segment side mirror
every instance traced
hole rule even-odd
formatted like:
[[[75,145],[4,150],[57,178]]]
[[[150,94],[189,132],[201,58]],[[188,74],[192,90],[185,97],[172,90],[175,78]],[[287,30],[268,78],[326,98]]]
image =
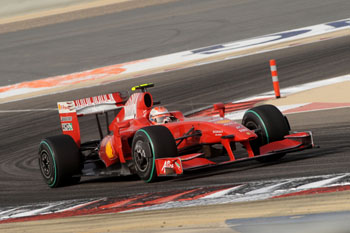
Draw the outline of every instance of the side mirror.
[[[224,117],[225,115],[225,107],[224,103],[220,102],[222,103],[217,103],[212,106],[214,106],[214,110],[216,111],[220,111],[219,112],[220,117]]]
[[[130,126],[130,121],[126,121],[118,123],[117,124],[118,128],[126,128]]]
[[[114,131],[114,135],[117,137],[120,137],[120,129],[122,128],[126,128],[130,126],[130,121],[125,121],[121,122],[117,122],[114,124],[113,125],[112,130]]]

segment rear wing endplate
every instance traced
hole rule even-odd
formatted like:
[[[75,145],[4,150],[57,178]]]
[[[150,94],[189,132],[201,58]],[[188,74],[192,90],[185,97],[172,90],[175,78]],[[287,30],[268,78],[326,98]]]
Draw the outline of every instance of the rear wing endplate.
[[[70,135],[79,146],[81,142],[80,131],[78,117],[95,114],[97,117],[97,114],[104,113],[122,108],[127,98],[123,97],[119,92],[114,92],[116,93],[107,94],[70,101],[60,102],[57,103],[60,118],[61,126],[63,134]]]

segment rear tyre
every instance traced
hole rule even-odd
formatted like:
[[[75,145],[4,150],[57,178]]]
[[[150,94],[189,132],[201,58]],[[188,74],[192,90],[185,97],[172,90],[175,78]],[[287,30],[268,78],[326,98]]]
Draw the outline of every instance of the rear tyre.
[[[290,130],[288,120],[283,115],[275,106],[271,105],[262,105],[250,109],[245,113],[242,122],[242,124],[251,130],[256,130],[258,138],[250,142],[250,143],[255,155],[260,155],[260,147],[266,144],[276,141],[283,140],[285,135],[288,135]],[[258,161],[263,162],[268,162],[275,161],[283,157],[286,154],[278,154],[265,157],[257,158]]]
[[[174,138],[169,129],[164,126],[158,126],[151,126],[143,128],[137,131],[133,139],[132,146],[132,156],[135,167],[136,172],[140,178],[146,182],[154,182],[157,178],[157,174],[155,166],[155,159],[165,157],[177,157],[177,149]]]
[[[82,164],[81,154],[78,147],[74,141],[70,136],[66,135],[56,135],[58,136],[49,137],[42,140],[39,147],[39,166],[43,177],[45,181],[49,187],[54,188],[77,183],[80,181],[81,166]]]

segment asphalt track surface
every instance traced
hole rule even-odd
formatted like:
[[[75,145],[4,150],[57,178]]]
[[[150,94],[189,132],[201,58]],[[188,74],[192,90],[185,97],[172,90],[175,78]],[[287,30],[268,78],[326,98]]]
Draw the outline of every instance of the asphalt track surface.
[[[158,183],[146,184],[135,177],[123,178],[93,179],[86,179],[79,185],[56,189],[50,189],[43,182],[38,168],[37,159],[38,144],[43,137],[60,133],[57,111],[13,113],[1,113],[1,127],[0,194],[0,202],[2,206],[37,202],[79,198],[124,196],[147,192],[165,191],[190,188],[198,186],[204,186],[281,178],[286,178],[349,172],[350,162],[348,153],[349,149],[348,136],[350,132],[349,119],[350,108],[336,110],[290,115],[290,121],[294,130],[302,129],[313,130],[315,137],[315,141],[321,148],[307,151],[285,157],[280,163],[264,165],[254,161],[244,163],[230,167],[194,172],[179,178]],[[132,80],[119,82],[111,85],[85,89],[1,105],[1,110],[8,109],[23,109],[54,108],[56,101],[73,99],[77,96],[90,96],[104,92],[128,90],[132,85],[147,82],[155,82],[156,86],[153,91],[156,100],[160,100],[171,109],[179,109],[185,111],[193,109],[188,103],[194,103],[194,108],[218,101],[235,99],[245,96],[266,91],[272,87],[268,77],[267,58],[272,57],[278,58],[280,70],[281,86],[311,81],[322,77],[335,76],[343,69],[344,74],[349,72],[349,66],[350,58],[345,55],[350,52],[348,36],[340,39],[321,42],[310,46],[301,47],[224,62]],[[93,118],[87,118],[82,121],[83,134],[86,139],[98,138]],[[334,74],[331,70],[334,66],[340,68]]]
[[[252,37],[343,19],[349,17],[350,5],[349,0],[297,0],[293,1],[283,0],[215,0],[168,0],[169,3],[162,4],[94,17],[9,33],[0,34],[0,69],[1,75],[0,86],[31,80],[76,72],[107,65],[119,63],[193,49],[205,46],[244,39]],[[72,16],[64,16],[69,18],[81,14],[77,12]],[[28,27],[32,26],[30,22],[23,22]],[[127,4],[137,5],[135,0]],[[56,18],[45,20],[54,22]],[[0,25],[0,31],[5,26]],[[118,9],[118,4],[114,8]]]
[[[165,191],[205,186],[281,178],[286,178],[349,172],[350,168],[348,136],[350,132],[349,118],[350,108],[336,110],[290,115],[291,127],[296,130],[306,129],[314,131],[315,141],[321,148],[287,156],[279,163],[266,165],[252,161],[224,168],[193,172],[180,178],[150,184],[146,184],[135,177],[121,178],[105,178],[85,179],[78,185],[56,189],[49,189],[42,180],[37,163],[38,144],[42,138],[60,133],[59,121],[57,111],[35,111],[16,113],[0,113],[1,120],[0,131],[0,206],[8,206],[38,202],[80,198],[101,197],[122,197],[139,193]],[[124,91],[137,84],[148,82],[157,83],[152,92],[155,98],[171,109],[190,111],[216,102],[233,100],[271,90],[268,61],[271,57],[277,59],[281,86],[285,87],[349,73],[350,36],[341,38],[233,60],[125,81],[118,82],[104,86],[84,89],[0,105],[0,110],[38,109],[55,108],[57,101],[68,100],[114,91]],[[22,39],[24,44],[17,46],[5,38],[13,37],[13,33],[0,35],[1,47],[7,47],[9,58],[11,53],[19,59],[22,48],[28,56],[34,51],[51,55],[26,60],[34,75],[16,75],[30,79],[51,76],[61,72],[66,73],[95,66],[117,63],[123,58],[130,60],[139,58],[138,49],[130,50],[125,57],[121,51],[114,61],[106,51],[112,51],[111,47],[95,46],[83,40],[81,46],[86,47],[84,55],[78,50],[72,50],[71,44],[57,36],[56,46],[47,46],[45,51],[35,47],[43,44],[42,37],[36,33],[47,33],[78,23],[83,24],[83,20],[64,25],[55,25],[15,33],[29,36],[31,40]],[[184,30],[182,39],[175,37],[174,41],[163,44],[164,48],[150,38],[144,40],[158,45],[149,50],[141,49],[146,57],[193,48],[220,42],[225,42],[292,28],[320,23],[346,17],[340,12],[349,5],[347,1],[343,1],[345,7],[338,7],[336,12],[340,17],[332,18],[322,13],[322,21],[305,16],[305,22],[299,23],[290,21],[267,30],[261,29],[260,21],[271,22],[267,14],[262,11],[255,16],[255,24],[236,27],[237,33],[227,34],[207,41],[199,40],[206,36],[216,37],[219,27],[205,28],[195,27],[190,30],[197,30],[197,35],[187,39]],[[87,118],[82,123],[84,139],[97,138],[93,119]],[[74,57],[59,63],[61,53],[68,52],[67,58],[73,55],[84,57],[87,64]],[[0,70],[5,70],[16,63],[21,68],[20,61],[15,59],[5,67],[3,61],[3,55]],[[322,1],[316,11],[322,9],[322,5],[328,2],[330,7],[335,6],[334,1]],[[225,21],[226,14],[217,11],[215,16]],[[202,22],[197,14],[197,24],[209,26],[207,22]],[[98,16],[95,20],[87,19],[86,24],[100,21]],[[292,12],[292,6],[297,7],[297,1],[288,8],[283,10]],[[91,25],[85,27],[85,32],[93,29]],[[66,37],[67,33],[63,29],[61,36]],[[256,9],[255,2],[251,0],[252,7]],[[181,25],[180,21],[168,25]],[[247,17],[243,22],[250,23]],[[188,12],[188,17],[196,17],[192,15]],[[222,12],[227,9],[222,5]],[[163,9],[168,10],[163,6],[157,6]],[[282,10],[281,6],[274,11]],[[223,4],[229,1],[219,1]],[[272,1],[266,1],[272,6]],[[71,27],[71,33],[76,34]],[[86,32],[83,38],[88,38]],[[197,0],[192,4],[199,4]],[[163,19],[161,24],[166,25]]]

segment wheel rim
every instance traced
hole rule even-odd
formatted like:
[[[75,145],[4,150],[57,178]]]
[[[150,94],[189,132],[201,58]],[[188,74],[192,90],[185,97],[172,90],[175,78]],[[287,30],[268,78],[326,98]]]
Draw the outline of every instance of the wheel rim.
[[[137,141],[134,148],[134,153],[133,153],[135,161],[136,166],[139,171],[141,172],[145,172],[149,166],[149,160],[146,155],[146,152],[143,146],[143,141]]]
[[[251,130],[254,131],[255,131],[255,134],[259,137],[253,141],[260,141],[261,145],[263,142],[263,134],[261,126],[252,121],[248,121],[247,123],[246,121],[245,127],[246,127]]]
[[[261,138],[262,137],[261,128],[262,127],[259,127],[256,123],[252,121],[248,121],[247,123],[246,121],[245,127],[249,128],[248,129],[253,131],[258,130],[258,131],[254,133],[258,135],[258,138]]]
[[[48,155],[47,151],[42,151],[40,155],[40,165],[41,171],[45,178],[50,178],[52,173],[52,166],[51,162],[49,158],[49,153]]]

